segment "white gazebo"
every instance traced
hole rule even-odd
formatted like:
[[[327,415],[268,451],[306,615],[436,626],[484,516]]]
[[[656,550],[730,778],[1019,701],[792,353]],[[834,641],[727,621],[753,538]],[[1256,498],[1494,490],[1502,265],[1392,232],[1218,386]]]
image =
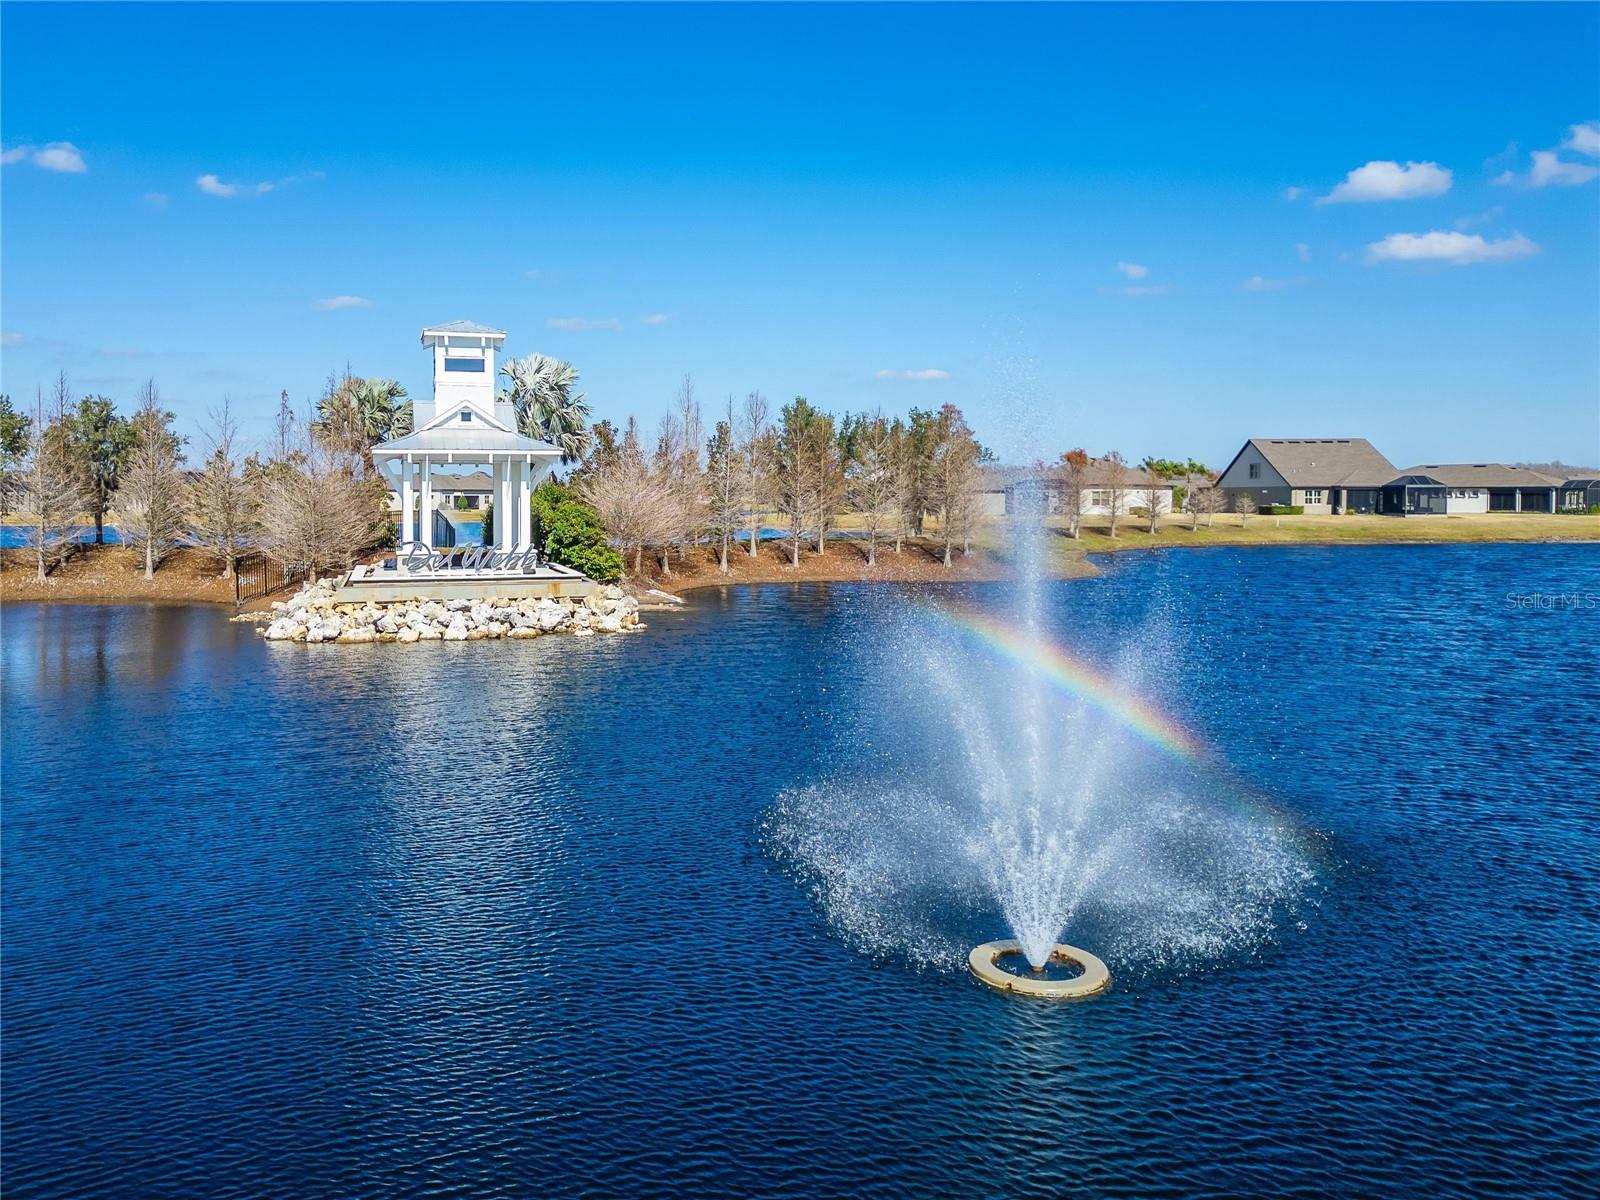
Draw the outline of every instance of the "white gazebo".
[[[458,321],[423,329],[421,342],[434,351],[433,400],[414,402],[413,433],[372,447],[373,462],[396,484],[401,510],[400,543],[403,551],[413,547],[435,548],[435,502],[433,480],[436,468],[461,466],[482,467],[491,478],[495,516],[494,548],[504,552],[529,550],[532,537],[530,502],[532,488],[555,468],[561,456],[557,447],[520,435],[511,403],[495,399],[495,354],[504,344],[506,332],[467,321]],[[421,529],[416,528],[419,496]]]
[[[577,570],[543,561],[532,543],[531,492],[561,460],[558,447],[519,434],[512,403],[495,398],[495,355],[504,345],[505,332],[466,320],[424,328],[421,342],[434,352],[433,399],[414,401],[413,433],[371,447],[372,459],[399,497],[401,514],[398,553],[380,564],[355,567],[338,596],[342,599],[394,600],[422,596],[449,598],[544,595],[584,595],[596,586]],[[481,468],[490,476],[494,515],[494,545],[457,552],[436,545],[435,471],[448,467],[440,479],[450,479],[460,467]]]

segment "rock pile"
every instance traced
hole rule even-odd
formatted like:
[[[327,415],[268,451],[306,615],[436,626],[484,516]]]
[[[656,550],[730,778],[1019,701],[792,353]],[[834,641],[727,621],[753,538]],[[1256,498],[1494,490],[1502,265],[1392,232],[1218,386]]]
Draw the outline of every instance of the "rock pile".
[[[462,641],[495,638],[527,639],[554,633],[570,633],[578,636],[639,631],[638,602],[615,585],[605,585],[584,599],[421,600],[386,603],[334,603],[337,580],[325,579],[309,583],[287,601],[272,604],[274,617],[262,633],[267,640],[318,643],[412,643],[424,640]]]

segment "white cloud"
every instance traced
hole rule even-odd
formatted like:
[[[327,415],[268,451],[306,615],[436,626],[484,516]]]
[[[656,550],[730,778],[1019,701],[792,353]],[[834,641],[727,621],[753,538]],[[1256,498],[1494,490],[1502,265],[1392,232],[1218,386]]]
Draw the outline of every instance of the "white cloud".
[[[1571,126],[1561,145],[1563,149],[1594,157],[1600,157],[1600,121],[1589,121]]]
[[[1533,165],[1528,178],[1529,186],[1540,187],[1549,185],[1562,186],[1576,186],[1586,183],[1600,175],[1600,168],[1560,160],[1555,151],[1536,151],[1531,154]]]
[[[1317,204],[1415,199],[1441,195],[1450,190],[1453,177],[1452,172],[1436,163],[1409,161],[1403,165],[1396,162],[1375,160],[1349,172],[1344,182],[1338,185],[1326,196],[1319,198]]]
[[[1298,276],[1291,278],[1269,278],[1258,275],[1254,275],[1243,282],[1242,286],[1246,291],[1261,292],[1282,290],[1287,288],[1303,286],[1310,282],[1309,277],[1303,276]]]
[[[875,372],[875,378],[883,380],[902,380],[923,382],[949,380],[950,372],[940,369],[894,370],[885,369]]]
[[[1102,294],[1134,298],[1141,297],[1165,295],[1171,291],[1171,286],[1167,284],[1156,284],[1143,286],[1126,286],[1117,288],[1101,289]]]
[[[1488,241],[1482,235],[1447,231],[1432,231],[1424,234],[1404,233],[1393,234],[1366,247],[1366,263],[1432,261],[1463,265],[1496,262],[1509,262],[1539,253],[1540,247],[1520,233],[1495,241]]]
[[[264,195],[280,188],[303,181],[324,178],[324,171],[314,170],[285,177],[276,181],[265,181],[254,183],[225,182],[218,175],[210,173],[199,176],[196,180],[196,186],[205,194],[225,198],[233,198],[242,195]]]
[[[1301,242],[1295,244],[1295,249],[1298,259],[1303,263],[1311,261],[1311,247],[1306,243]]]
[[[1116,263],[1116,269],[1130,279],[1141,279],[1147,277],[1149,273],[1149,267],[1140,264],[1120,261]]]
[[[347,309],[371,307],[372,302],[364,297],[352,295],[337,295],[337,296],[321,299],[315,302],[315,308],[321,311],[335,311]]]
[[[203,174],[196,179],[196,185],[203,193],[214,196],[227,198],[236,196],[239,191],[238,185],[222,182],[216,174]]]
[[[148,192],[143,194],[142,199],[146,204],[156,208],[163,208],[167,207],[169,201],[169,197],[166,193],[156,192]]]
[[[597,330],[622,330],[622,322],[616,318],[594,319],[576,317],[548,318],[546,324],[547,328],[571,332],[579,332]]]
[[[669,314],[663,313],[654,313],[644,316],[641,320],[643,324],[651,326],[658,326],[666,324],[671,318]]]
[[[1282,195],[1285,200],[1291,202],[1297,200],[1299,196],[1303,194],[1304,188],[1297,186],[1290,186],[1283,189]]]
[[[10,331],[4,331],[0,333],[0,345],[13,346],[21,344],[25,339],[21,333]]]
[[[0,163],[9,164],[27,161],[45,170],[60,173],[86,173],[88,168],[82,153],[72,142],[53,142],[38,148],[31,145],[19,145],[0,151]]]
[[[50,171],[65,173],[84,173],[88,171],[87,165],[80,150],[70,142],[54,142],[48,144],[33,154],[32,159],[35,165]]]
[[[1562,150],[1590,157],[1600,157],[1600,121],[1589,121],[1569,126],[1559,147],[1531,152],[1531,167],[1525,177],[1508,168],[1490,180],[1498,186],[1524,185],[1534,188],[1549,186],[1579,186],[1600,177],[1600,169],[1586,164],[1564,160],[1559,156]]]

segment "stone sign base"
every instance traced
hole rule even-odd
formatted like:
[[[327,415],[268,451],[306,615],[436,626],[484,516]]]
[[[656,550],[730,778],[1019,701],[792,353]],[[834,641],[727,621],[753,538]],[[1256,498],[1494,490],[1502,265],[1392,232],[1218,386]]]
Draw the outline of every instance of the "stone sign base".
[[[535,570],[514,572],[461,570],[414,572],[382,564],[355,567],[335,592],[333,600],[336,604],[390,603],[413,600],[495,600],[583,598],[593,594],[600,585],[574,569],[556,564],[542,563]]]

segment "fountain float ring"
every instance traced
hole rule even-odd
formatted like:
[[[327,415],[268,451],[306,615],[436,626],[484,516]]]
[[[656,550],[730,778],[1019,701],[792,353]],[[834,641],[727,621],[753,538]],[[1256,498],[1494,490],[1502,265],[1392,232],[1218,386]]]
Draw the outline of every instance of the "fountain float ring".
[[[1110,986],[1111,976],[1104,962],[1089,952],[1064,944],[1055,945],[1050,956],[1050,962],[1080,967],[1083,974],[1067,979],[1055,979],[1013,974],[997,965],[1000,958],[1023,953],[1019,942],[1007,939],[982,944],[972,949],[968,961],[969,969],[976,978],[994,988],[1023,995],[1054,999],[1086,998],[1103,992]]]

